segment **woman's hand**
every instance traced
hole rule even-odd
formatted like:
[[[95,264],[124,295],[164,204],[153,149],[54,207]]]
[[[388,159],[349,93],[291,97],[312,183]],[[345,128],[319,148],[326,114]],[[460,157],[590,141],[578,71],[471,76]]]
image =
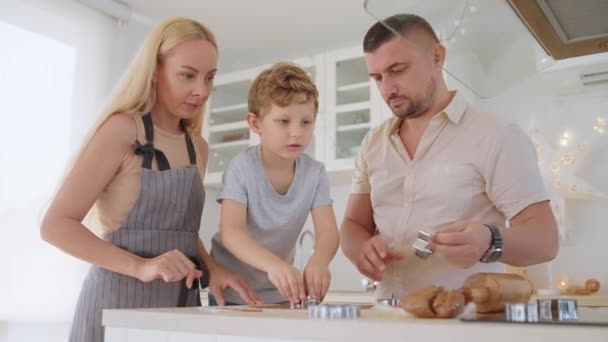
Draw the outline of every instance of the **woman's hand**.
[[[203,275],[202,271],[196,269],[195,264],[179,250],[175,249],[153,258],[142,258],[136,270],[136,278],[144,282],[149,282],[157,279],[161,279],[167,283],[180,281],[186,278],[186,285],[191,288],[194,280],[199,278]]]

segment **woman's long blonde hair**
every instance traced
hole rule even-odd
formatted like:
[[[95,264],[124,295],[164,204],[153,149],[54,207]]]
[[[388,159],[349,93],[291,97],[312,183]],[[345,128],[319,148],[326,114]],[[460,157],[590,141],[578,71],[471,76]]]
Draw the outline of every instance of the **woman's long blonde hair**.
[[[185,41],[196,39],[203,39],[209,41],[217,50],[217,44],[214,34],[202,24],[191,19],[179,17],[175,17],[166,20],[158,25],[147,37],[142,46],[126,71],[97,122],[85,140],[82,149],[86,147],[100,127],[113,115],[123,113],[144,115],[150,111],[156,100],[156,93],[154,77],[158,62],[175,46]],[[194,118],[186,120],[186,126],[194,133],[200,135],[202,131],[204,111],[204,105],[195,114]]]
[[[101,115],[88,134],[72,162],[72,166],[76,163],[101,126],[113,115],[124,113],[144,115],[150,111],[156,100],[156,86],[153,80],[158,62],[174,47],[182,42],[194,39],[203,39],[209,41],[217,50],[217,43],[214,35],[210,30],[200,23],[187,18],[175,17],[166,20],[160,24],[148,35],[139,51],[122,77]],[[195,134],[201,135],[203,126],[204,106],[196,112],[194,118],[185,122],[187,127]],[[98,225],[97,205],[93,205],[83,221],[94,228]],[[69,167],[65,176],[70,172],[71,167]],[[98,234],[97,229],[92,229]]]

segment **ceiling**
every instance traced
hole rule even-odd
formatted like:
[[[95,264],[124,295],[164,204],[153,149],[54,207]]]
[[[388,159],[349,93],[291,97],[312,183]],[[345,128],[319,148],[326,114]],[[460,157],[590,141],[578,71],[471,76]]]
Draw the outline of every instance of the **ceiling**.
[[[307,0],[303,1],[285,0],[177,0],[168,1],[155,0],[123,0],[133,11],[158,21],[171,16],[187,16],[201,21],[215,32],[220,46],[220,67],[224,70],[231,70],[249,67],[284,59],[306,56],[319,52],[360,44],[365,33],[375,20],[364,11],[363,0]]]
[[[216,34],[220,50],[220,68],[222,72],[244,69],[283,60],[308,56],[345,47],[361,46],[363,38],[369,27],[377,21],[363,9],[364,0],[171,0],[120,0],[136,14],[158,21],[171,16],[187,16],[198,20],[210,27]],[[473,87],[481,96],[482,90],[493,94],[534,71],[535,45],[534,39],[504,0],[368,0],[368,8],[376,17],[383,18],[396,13],[416,13],[428,19],[442,38],[448,47],[448,61],[455,60],[454,64],[449,66],[451,75]],[[523,63],[519,51],[525,51],[532,59]],[[472,67],[476,68],[476,75],[470,71]],[[459,56],[469,59],[459,60]]]

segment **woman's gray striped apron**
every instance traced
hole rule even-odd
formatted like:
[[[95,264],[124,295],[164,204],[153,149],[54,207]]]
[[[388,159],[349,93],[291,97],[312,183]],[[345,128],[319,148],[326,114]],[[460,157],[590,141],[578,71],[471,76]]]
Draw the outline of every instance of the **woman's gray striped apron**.
[[[203,288],[207,286],[209,274],[204,264],[198,260],[197,244],[199,239],[198,235],[205,196],[203,185],[196,164],[196,154],[191,140],[186,130],[185,137],[191,165],[185,168],[171,169],[165,155],[153,146],[153,126],[150,114],[146,114],[143,118],[147,143],[142,146],[137,139],[133,146],[136,154],[143,155],[140,193],[124,224],[116,231],[108,235],[105,239],[118,246],[143,257],[154,257],[175,249],[179,250],[191,258],[204,273],[200,281]],[[160,279],[145,283],[131,277],[106,270],[93,265],[85,280],[77,305],[70,336],[71,342],[102,342],[104,334],[101,322],[103,309],[130,308],[149,308],[191,306],[200,306],[199,287],[198,282],[188,291],[184,281],[167,283]],[[157,161],[159,171],[152,170],[152,159]]]

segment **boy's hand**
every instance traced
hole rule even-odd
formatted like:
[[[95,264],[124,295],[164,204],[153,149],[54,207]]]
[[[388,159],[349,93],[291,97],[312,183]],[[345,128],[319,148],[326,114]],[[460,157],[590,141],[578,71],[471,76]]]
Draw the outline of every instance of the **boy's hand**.
[[[303,281],[301,274],[295,267],[281,260],[271,266],[268,272],[269,279],[277,288],[284,298],[292,303],[300,303],[305,298],[306,298]]]
[[[304,271],[304,281],[306,293],[312,298],[316,299],[318,303],[321,303],[327,293],[331,280],[331,275],[328,268],[328,264],[313,255],[309,259]]]

